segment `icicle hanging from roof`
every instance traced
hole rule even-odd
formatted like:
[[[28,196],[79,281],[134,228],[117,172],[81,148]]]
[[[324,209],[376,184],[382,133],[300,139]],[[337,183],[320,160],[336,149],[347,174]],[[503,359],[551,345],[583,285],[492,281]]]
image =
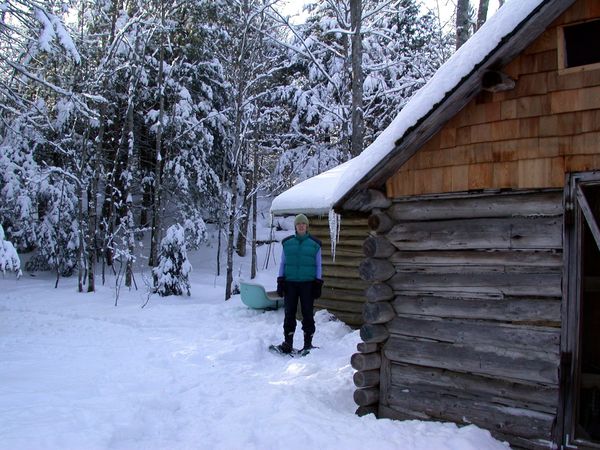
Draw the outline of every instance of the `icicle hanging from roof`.
[[[330,209],[328,215],[329,227],[331,246],[332,259],[335,263],[335,255],[336,246],[338,242],[339,238],[339,234],[341,222],[341,216],[335,213],[333,209]]]

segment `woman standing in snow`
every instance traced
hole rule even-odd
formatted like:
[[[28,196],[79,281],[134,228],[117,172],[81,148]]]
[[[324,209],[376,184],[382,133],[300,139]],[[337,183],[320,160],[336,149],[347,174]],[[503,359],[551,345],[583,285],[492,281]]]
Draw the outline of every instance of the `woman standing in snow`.
[[[309,220],[304,214],[300,214],[295,217],[294,224],[296,233],[282,240],[282,251],[281,260],[277,282],[277,293],[284,298],[285,319],[283,324],[284,336],[284,342],[274,348],[279,352],[287,354],[293,352],[293,339],[296,326],[296,314],[299,299],[303,318],[302,325],[304,336],[304,345],[302,351],[306,353],[313,348],[312,341],[315,330],[314,313],[313,308],[315,299],[320,298],[323,281],[322,275],[321,242],[308,233]]]

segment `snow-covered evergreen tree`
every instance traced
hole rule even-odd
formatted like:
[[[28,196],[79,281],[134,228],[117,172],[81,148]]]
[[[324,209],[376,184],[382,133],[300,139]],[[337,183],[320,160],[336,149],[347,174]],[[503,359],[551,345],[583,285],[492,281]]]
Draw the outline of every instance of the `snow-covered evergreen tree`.
[[[38,179],[39,169],[38,164],[34,159],[32,149],[37,147],[40,137],[34,129],[28,126],[29,113],[13,119],[10,127],[4,127],[4,135],[0,137],[0,186],[0,222],[4,223],[6,232],[12,243],[21,251],[26,251],[35,248],[37,241],[37,191],[34,180]]]
[[[22,273],[20,259],[17,252],[15,248],[11,242],[5,239],[4,229],[0,223],[0,269],[4,275],[7,271],[16,273],[17,277],[20,277]]]
[[[165,236],[161,242],[158,257],[158,265],[153,269],[153,273],[155,280],[155,288],[157,293],[162,296],[190,294],[190,288],[189,277],[192,267],[187,258],[187,252],[185,240],[184,229],[181,225],[175,224],[168,228]]]

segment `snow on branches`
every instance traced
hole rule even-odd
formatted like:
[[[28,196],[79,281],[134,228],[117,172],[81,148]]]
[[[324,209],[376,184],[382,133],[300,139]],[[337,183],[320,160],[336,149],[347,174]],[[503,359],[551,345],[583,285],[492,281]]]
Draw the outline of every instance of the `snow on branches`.
[[[190,295],[189,275],[192,269],[192,267],[187,258],[187,253],[184,232],[184,228],[178,224],[170,226],[167,230],[166,235],[162,240],[160,246],[158,260],[158,265],[153,270],[153,274],[156,281],[155,289],[160,296],[181,295],[185,292]]]
[[[15,248],[11,242],[5,240],[4,228],[0,224],[0,269],[4,275],[7,271],[11,272],[15,272],[18,278],[22,275],[20,259]]]

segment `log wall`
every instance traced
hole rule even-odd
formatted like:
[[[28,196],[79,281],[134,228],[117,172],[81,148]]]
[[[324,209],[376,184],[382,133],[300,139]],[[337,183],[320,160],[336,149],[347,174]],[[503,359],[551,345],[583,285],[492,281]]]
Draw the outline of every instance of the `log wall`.
[[[367,301],[363,312],[365,323],[361,329],[362,345],[351,361],[355,370],[357,413],[377,412],[380,417],[403,419],[430,419],[478,425],[516,446],[530,448],[547,448],[553,440],[553,425],[557,414],[560,353],[562,256],[562,191],[526,191],[488,195],[476,194],[395,201],[389,209],[375,212],[368,220],[374,232],[362,246],[366,257],[359,268],[360,275],[371,284],[365,294]]]
[[[365,301],[364,292],[369,283],[361,279],[358,273],[358,268],[363,257],[362,246],[364,241],[369,235],[369,230],[367,222],[368,214],[349,214],[342,217],[339,235],[339,241],[336,246],[335,259],[333,258],[329,228],[329,222],[327,217],[310,217],[310,233],[322,241],[322,259],[324,284],[321,298],[315,302],[315,309],[325,309],[350,326],[356,328],[360,327],[363,323],[362,314],[363,306]]]
[[[561,26],[600,17],[600,2],[596,0],[579,0],[571,7],[530,46],[501,70],[516,81],[514,89],[498,92],[482,92],[455,116],[392,177],[387,181],[388,196],[392,198],[413,195],[485,189],[563,188],[566,173],[600,169],[600,65],[561,70],[558,62],[561,33]]]

